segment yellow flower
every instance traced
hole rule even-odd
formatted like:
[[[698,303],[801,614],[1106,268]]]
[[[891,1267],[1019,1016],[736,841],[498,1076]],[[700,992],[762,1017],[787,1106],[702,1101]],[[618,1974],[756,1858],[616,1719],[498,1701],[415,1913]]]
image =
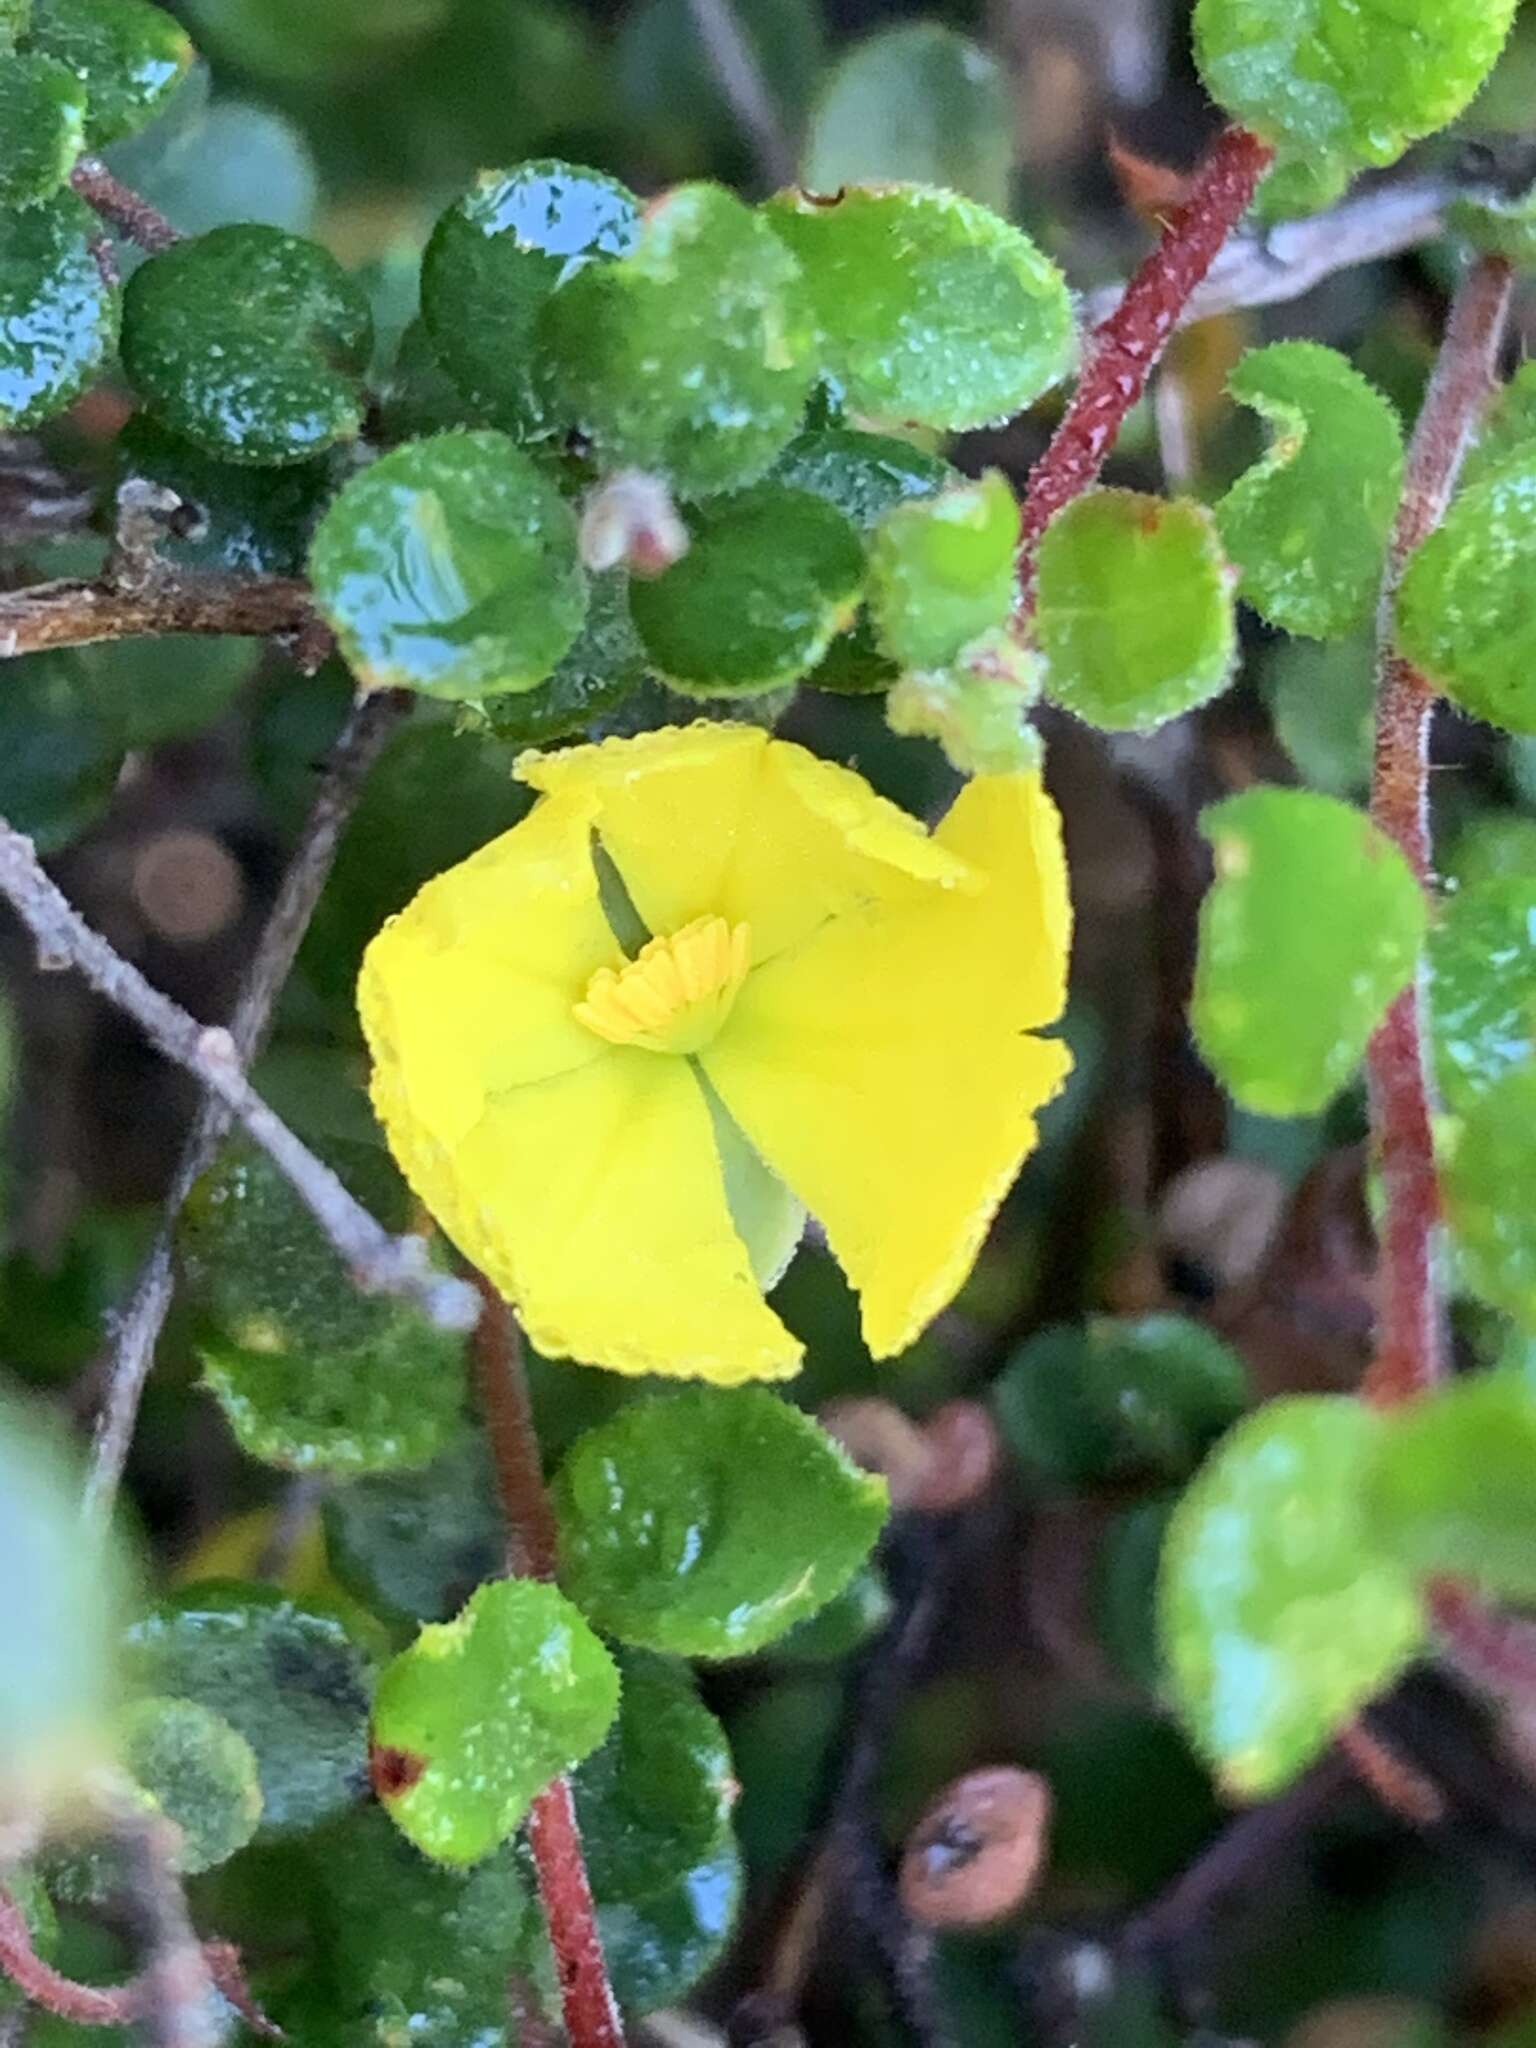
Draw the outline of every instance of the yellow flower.
[[[1062,1009],[1070,917],[1057,816],[1034,773],[973,779],[932,836],[852,773],[748,726],[701,723],[519,760],[518,775],[543,794],[525,821],[428,885],[371,943],[361,975],[359,1006],[374,1061],[373,1098],[402,1170],[446,1231],[515,1306],[538,1349],[615,1369],[735,1381],[792,1374],[802,1349],[763,1298],[797,1241],[806,1204],[862,1301],[864,1335],[877,1357],[902,1350],[963,1284],[997,1207],[1035,1141],[1034,1112],[1058,1091],[1070,1063],[1061,1043],[1031,1035]]]

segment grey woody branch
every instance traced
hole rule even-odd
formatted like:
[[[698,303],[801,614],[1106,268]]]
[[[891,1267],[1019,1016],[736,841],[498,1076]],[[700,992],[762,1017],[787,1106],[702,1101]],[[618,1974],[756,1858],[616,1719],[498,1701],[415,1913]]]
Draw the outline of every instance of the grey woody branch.
[[[157,989],[84,921],[40,865],[31,841],[0,819],[0,891],[36,939],[44,964],[77,969],[96,991],[133,1019],[158,1051],[191,1074],[269,1155],[308,1207],[362,1291],[407,1298],[440,1328],[469,1330],[479,1318],[479,1299],[472,1286],[433,1270],[421,1237],[393,1237],[352,1197],[334,1173],[299,1140],[248,1083],[231,1031],[221,1026],[204,1026]]]

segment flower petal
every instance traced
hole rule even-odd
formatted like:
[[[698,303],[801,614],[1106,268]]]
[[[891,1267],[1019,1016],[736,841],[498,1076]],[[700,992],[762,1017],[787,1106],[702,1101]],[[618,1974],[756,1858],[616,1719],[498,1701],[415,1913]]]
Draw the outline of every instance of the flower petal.
[[[726,1027],[699,1058],[721,1096],[763,1157],[808,1205],[861,1298],[865,1337],[877,1357],[903,1349],[966,1279],[992,1217],[1036,1138],[1034,1112],[1057,1092],[1071,1063],[1064,1045],[1029,1035],[1060,1012],[1071,920],[1057,814],[1035,774],[976,778],[966,786],[935,838],[987,879],[979,890],[919,891],[839,918],[749,976]]]
[[[595,808],[590,797],[572,795],[540,802],[528,818],[425,886],[406,909],[388,922],[367,948],[359,981],[358,1006],[377,1071],[390,1070],[389,1092],[401,1118],[440,1146],[452,1146],[479,1121],[489,1096],[589,1064],[605,1051],[602,1042],[577,1022],[572,1011],[596,968],[624,963],[600,906],[589,842]]]
[[[451,1152],[420,1142],[420,1133],[402,1127],[388,1072],[380,1069],[374,1096],[396,1156],[417,1192],[463,1251],[516,1307],[532,1343],[547,1356],[568,1356],[622,1372],[698,1377],[724,1383],[788,1376],[798,1368],[802,1348],[769,1309],[753,1277],[748,1251],[733,1229],[709,1109],[697,1077],[685,1060],[635,1049],[603,1048],[594,1064],[498,1096]]]
[[[700,723],[519,760],[518,773],[536,788],[553,793],[581,793],[597,804],[596,828],[649,931],[667,935],[705,914],[751,925],[753,961],[767,960],[852,904],[908,892],[914,882],[949,887],[976,886],[967,866],[926,834],[918,822],[873,792],[860,776],[750,726]]]

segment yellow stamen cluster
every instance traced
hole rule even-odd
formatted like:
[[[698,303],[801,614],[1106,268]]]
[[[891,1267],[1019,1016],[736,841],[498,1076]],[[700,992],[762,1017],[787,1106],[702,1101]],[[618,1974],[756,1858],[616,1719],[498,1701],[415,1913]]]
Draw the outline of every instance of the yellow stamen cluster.
[[[583,1000],[574,1006],[574,1015],[586,1028],[610,1043],[676,1054],[693,1053],[708,1043],[726,1018],[751,964],[750,926],[742,922],[733,927],[718,915],[700,917],[669,936],[653,938],[622,969],[600,968],[592,977]]]

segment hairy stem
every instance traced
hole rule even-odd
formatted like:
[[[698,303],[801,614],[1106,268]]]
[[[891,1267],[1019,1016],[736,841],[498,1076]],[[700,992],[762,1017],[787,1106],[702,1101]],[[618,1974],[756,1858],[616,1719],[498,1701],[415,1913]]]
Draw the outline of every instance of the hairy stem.
[[[162,252],[183,238],[180,233],[160,211],[115,177],[98,157],[86,156],[78,160],[69,180],[76,193],[87,202],[115,232],[151,254]]]
[[[296,1137],[246,1080],[232,1035],[224,1026],[205,1027],[156,988],[80,917],[38,862],[32,842],[0,818],[0,890],[37,941],[43,961],[75,968],[97,992],[134,1020],[157,1051],[187,1071],[246,1128],[300,1195],[363,1291],[409,1298],[440,1328],[469,1329],[478,1316],[478,1298],[468,1285],[432,1270],[421,1238],[391,1236],[349,1193],[334,1173]]]
[[[1432,881],[1428,812],[1429,730],[1435,694],[1426,679],[1395,651],[1395,596],[1408,559],[1441,519],[1492,384],[1510,298],[1511,268],[1502,258],[1484,257],[1470,268],[1456,294],[1438,362],[1412,439],[1379,608],[1375,756],[1370,810],[1375,823],[1398,844],[1426,890]],[[1398,997],[1371,1043],[1367,1057],[1372,1135],[1383,1188],[1381,1295],[1376,1356],[1364,1384],[1365,1397],[1382,1406],[1409,1400],[1441,1377],[1443,1342],[1436,1253],[1440,1205],[1435,1166],[1423,988],[1417,983]]]
[[[397,693],[358,695],[335,744],[242,985],[228,1029],[241,1067],[248,1067],[265,1040],[273,1012],[332,867],[336,850],[371,768],[405,715],[411,700]],[[227,1109],[212,1097],[204,1100],[180,1156],[157,1234],[125,1309],[115,1323],[103,1399],[98,1414],[85,1493],[87,1512],[109,1510],[126,1462],[144,1388],[174,1292],[173,1248],[177,1219],[193,1185],[211,1163],[231,1123]]]
[[[533,1802],[526,1828],[558,1974],[565,2025],[572,2048],[625,2048],[622,2023],[607,1973],[570,1785],[563,1776],[546,1787]],[[507,1574],[553,1581],[557,1564],[557,1527],[544,1485],[520,1336],[509,1307],[486,1279],[479,1278],[482,1312],[473,1343],[507,1540]]]
[[[1115,308],[1089,338],[1081,380],[1058,430],[1029,477],[1023,504],[1023,571],[1027,578],[1031,555],[1051,518],[1095,480],[1129,411],[1136,403],[1194,291],[1250,203],[1257,183],[1272,159],[1272,149],[1248,131],[1236,125],[1225,130],[1194,180],[1188,199],[1172,214],[1159,244],[1138,269]]]

